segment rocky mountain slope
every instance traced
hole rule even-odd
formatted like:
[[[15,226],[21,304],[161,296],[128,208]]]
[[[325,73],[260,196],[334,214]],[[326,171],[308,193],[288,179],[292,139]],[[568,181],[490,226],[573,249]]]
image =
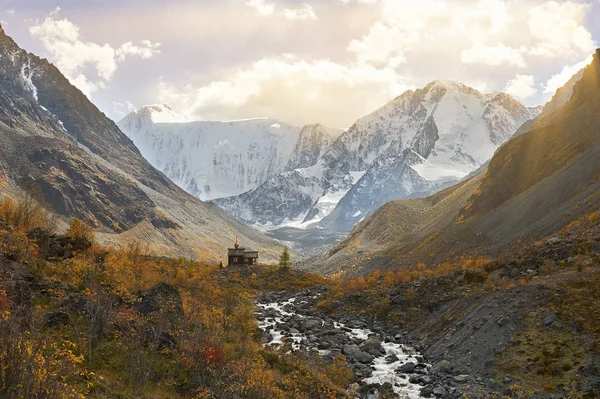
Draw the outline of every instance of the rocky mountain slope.
[[[488,168],[468,180],[428,198],[391,202],[382,207],[356,227],[347,239],[332,249],[323,263],[317,266],[329,272],[344,268],[352,273],[360,273],[370,269],[415,264],[424,260],[435,264],[462,254],[497,254],[519,240],[535,240],[550,234],[580,218],[597,211],[600,207],[600,123],[596,116],[600,110],[600,50],[574,88],[570,101],[553,113],[539,117],[531,125],[530,130],[515,137],[501,147],[491,160]]]
[[[131,113],[119,122],[118,126],[134,143],[146,159],[179,186],[199,199],[206,200],[237,195],[254,188],[268,179],[284,171],[289,162],[304,162],[312,146],[320,144],[314,139],[322,139],[318,136],[310,137],[310,128],[305,130],[267,118],[224,122],[197,121],[191,122],[178,115],[166,105],[154,105],[143,107]],[[304,139],[298,142],[299,148],[294,148],[300,136]],[[315,148],[317,156],[321,149]]]
[[[262,249],[265,256],[275,256],[277,244],[259,233],[241,224],[214,205],[202,203],[180,189],[145,160],[132,142],[49,62],[23,50],[0,27],[0,167],[1,172],[0,189],[6,195],[18,195],[24,192],[39,193],[50,209],[64,218],[79,217],[99,229],[100,242],[118,245],[128,240],[141,240],[169,255],[195,257],[201,255],[207,259],[222,259],[225,248],[238,236],[245,245]]]
[[[407,92],[373,113],[359,120],[333,143],[316,163],[272,178],[255,189],[236,197],[217,200],[218,204],[240,219],[253,224],[279,225],[292,222],[308,225],[321,222],[319,226],[338,231],[348,231],[359,221],[389,200],[427,195],[455,183],[480,167],[493,155],[494,151],[512,135],[522,123],[536,116],[540,109],[531,109],[504,93],[483,94],[458,82],[436,81],[419,90]]]

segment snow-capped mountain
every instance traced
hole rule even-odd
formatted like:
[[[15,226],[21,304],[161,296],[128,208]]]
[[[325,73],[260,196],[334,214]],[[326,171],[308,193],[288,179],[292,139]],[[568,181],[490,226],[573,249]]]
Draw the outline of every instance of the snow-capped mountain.
[[[143,156],[178,185],[193,195],[203,200],[237,195],[252,189],[269,179],[285,171],[292,154],[296,154],[295,146],[300,135],[301,128],[266,118],[224,122],[190,121],[178,115],[166,105],[144,106],[123,119],[117,124],[139,149]]]
[[[309,167],[317,163],[317,162],[333,142],[343,133],[342,129],[329,128],[320,124],[305,126],[302,130],[286,168],[288,170],[293,170],[301,168]]]
[[[293,170],[272,178],[256,188],[237,197],[218,200],[217,203],[242,220],[254,224],[277,225],[293,223],[307,225],[316,223],[334,230],[348,231],[361,219],[389,200],[426,195],[457,182],[489,160],[499,146],[511,137],[521,124],[537,115],[540,109],[531,109],[505,93],[484,94],[459,82],[434,81],[422,89],[408,91],[373,113],[359,120],[333,143],[314,165]]]

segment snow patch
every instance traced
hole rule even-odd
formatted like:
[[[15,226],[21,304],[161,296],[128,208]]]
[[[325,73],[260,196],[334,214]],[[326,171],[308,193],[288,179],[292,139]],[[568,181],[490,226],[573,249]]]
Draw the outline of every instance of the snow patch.
[[[31,63],[29,56],[27,56],[27,63],[24,63],[21,70],[21,77],[24,83],[25,87],[33,96],[36,102],[38,101],[38,92],[37,87],[33,84],[33,80],[34,70],[32,70]]]

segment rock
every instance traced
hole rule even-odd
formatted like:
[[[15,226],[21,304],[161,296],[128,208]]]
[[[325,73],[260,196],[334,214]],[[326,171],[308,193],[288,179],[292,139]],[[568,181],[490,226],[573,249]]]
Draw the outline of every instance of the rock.
[[[501,327],[509,323],[510,321],[511,320],[507,317],[502,317],[497,321],[497,325]]]
[[[388,364],[393,363],[399,361],[399,359],[397,355],[393,354],[390,355],[385,358],[385,359]]]
[[[302,326],[303,330],[308,331],[321,328],[323,324],[322,320],[317,318],[309,318],[304,321],[304,322]]]
[[[364,343],[360,348],[362,351],[367,352],[372,354],[372,351],[376,352],[380,354],[385,352],[385,351],[380,340],[375,336],[370,336]]]
[[[409,362],[400,366],[396,371],[398,372],[398,371],[402,373],[410,373],[414,372],[416,368],[416,364],[411,362]]]
[[[261,339],[261,343],[266,344],[272,341],[273,339],[273,337],[271,333],[265,332],[264,334],[263,332]]]
[[[359,352],[354,358],[364,364],[370,364],[374,359],[374,357],[368,353],[364,352]]]
[[[420,396],[427,398],[431,397],[433,394],[433,388],[431,385],[427,385],[429,386],[426,386],[420,390]]]
[[[548,240],[547,240],[546,244],[549,245],[553,245],[558,243],[561,242],[561,239],[557,237],[553,237]]]
[[[554,313],[549,314],[544,320],[543,325],[546,327],[548,327],[558,320],[558,316]]]
[[[53,312],[45,313],[44,317],[44,327],[55,329],[68,324],[70,320],[70,316],[66,312],[58,311]]]
[[[436,397],[444,397],[447,395],[447,391],[444,387],[440,386],[438,386],[434,388],[432,392]]]
[[[326,350],[330,348],[331,344],[329,342],[325,341],[320,341],[322,342],[319,342],[318,348],[322,350]]]
[[[177,288],[165,283],[159,283],[142,293],[140,302],[136,306],[137,310],[141,313],[145,315],[155,314],[159,315],[159,320],[164,320],[172,324],[181,324],[184,320],[184,313],[182,305],[182,300],[179,292]]]
[[[432,372],[435,373],[441,372],[444,373],[450,373],[452,369],[451,363],[446,360],[443,360],[438,363],[431,368]]]
[[[453,377],[454,381],[460,383],[462,383],[467,382],[471,380],[471,377],[468,375],[464,374],[462,375],[458,375]]]
[[[362,352],[357,346],[349,345],[344,345],[342,352],[344,355],[353,360],[358,361],[365,364],[368,364],[372,362],[374,358],[373,356],[365,352]]]

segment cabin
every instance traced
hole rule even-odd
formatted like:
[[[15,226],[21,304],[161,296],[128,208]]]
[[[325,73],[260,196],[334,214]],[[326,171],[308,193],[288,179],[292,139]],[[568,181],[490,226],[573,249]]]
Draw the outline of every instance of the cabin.
[[[244,248],[240,248],[236,238],[236,241],[233,248],[228,248],[228,266],[243,265],[253,265],[257,264],[258,260],[258,251],[247,250]]]

